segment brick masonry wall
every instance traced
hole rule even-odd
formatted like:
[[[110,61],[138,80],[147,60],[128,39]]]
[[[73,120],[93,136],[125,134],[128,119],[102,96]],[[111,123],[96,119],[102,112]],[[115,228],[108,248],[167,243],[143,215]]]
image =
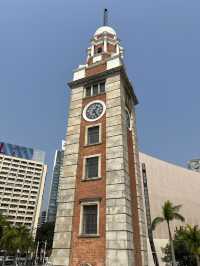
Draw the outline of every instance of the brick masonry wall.
[[[72,251],[70,261],[70,266],[78,266],[82,263],[89,263],[93,266],[105,266],[105,198],[106,188],[105,184],[106,174],[106,156],[105,152],[106,148],[106,120],[105,115],[98,120],[93,122],[87,122],[82,117],[81,121],[80,140],[79,157],[79,161],[77,170],[76,187],[75,198],[74,213],[72,233]],[[79,236],[80,214],[80,200],[87,199],[93,199],[96,198],[101,198],[100,203],[100,212],[99,237],[92,238]],[[102,178],[98,180],[86,181],[82,181],[83,171],[83,162],[84,156],[93,155],[96,154],[101,154],[101,172]],[[86,126],[101,123],[101,128],[102,140],[101,144],[89,146],[85,146],[85,132]],[[101,100],[106,102],[106,98],[105,94],[97,96],[83,99],[83,107],[91,101],[96,100]]]
[[[92,67],[88,68],[86,68],[86,77],[87,77],[103,72],[106,70],[106,63],[101,63],[103,64],[98,64]]]

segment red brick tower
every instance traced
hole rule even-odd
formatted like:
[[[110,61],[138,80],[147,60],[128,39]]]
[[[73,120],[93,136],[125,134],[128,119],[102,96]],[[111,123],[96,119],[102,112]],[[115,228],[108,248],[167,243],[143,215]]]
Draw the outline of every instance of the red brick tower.
[[[53,246],[52,261],[55,266],[147,266],[146,253],[146,241],[143,200],[139,167],[134,106],[138,103],[131,84],[125,71],[123,60],[123,51],[116,33],[111,27],[103,26],[96,31],[91,41],[91,45],[88,49],[87,63],[78,67],[74,72],[73,81],[69,83],[71,90],[71,98],[69,110],[63,171],[60,181],[58,206]]]

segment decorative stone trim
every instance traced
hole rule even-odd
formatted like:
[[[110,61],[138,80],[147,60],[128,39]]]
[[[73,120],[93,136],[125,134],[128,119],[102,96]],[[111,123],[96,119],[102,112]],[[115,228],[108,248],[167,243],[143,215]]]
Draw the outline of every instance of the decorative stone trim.
[[[80,237],[98,237],[99,235],[99,227],[100,219],[99,215],[100,211],[99,210],[100,206],[100,202],[99,200],[89,199],[88,202],[85,198],[85,200],[80,202],[81,206],[80,215],[79,234]],[[83,234],[83,207],[85,206],[89,206],[92,205],[96,205],[97,207],[97,233],[95,234]]]

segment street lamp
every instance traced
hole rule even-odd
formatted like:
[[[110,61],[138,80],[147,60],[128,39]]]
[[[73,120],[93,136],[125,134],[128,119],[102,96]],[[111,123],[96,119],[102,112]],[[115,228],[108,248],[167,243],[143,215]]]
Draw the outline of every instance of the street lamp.
[[[18,265],[19,265],[19,259],[20,251],[21,250],[17,249],[17,255],[15,264]]]
[[[36,265],[37,261],[38,252],[39,244],[39,240],[37,243],[35,254],[35,258],[34,265]]]

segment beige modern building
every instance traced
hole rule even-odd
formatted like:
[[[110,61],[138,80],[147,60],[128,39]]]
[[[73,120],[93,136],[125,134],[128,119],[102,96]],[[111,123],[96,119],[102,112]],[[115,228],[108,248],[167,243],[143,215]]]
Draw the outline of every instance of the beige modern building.
[[[177,205],[181,204],[182,206],[180,212],[186,219],[185,224],[200,224],[200,173],[166,162],[145,154],[140,153],[140,164],[144,163],[146,167],[146,173],[147,177],[150,206],[151,215],[152,219],[157,216],[161,216],[161,207],[166,200],[170,200],[172,202]],[[165,265],[161,260],[162,255],[161,247],[165,246],[168,241],[168,233],[166,225],[163,223],[157,227],[154,233],[154,238],[156,247],[160,260],[160,265]],[[149,247],[149,266],[154,266],[154,265]],[[181,225],[180,221],[172,224],[172,230],[177,226]]]
[[[44,154],[43,152],[32,149],[5,143],[0,143],[0,212],[7,216],[10,222],[15,225],[26,225],[34,232],[37,227],[41,206],[47,167],[44,163]]]

